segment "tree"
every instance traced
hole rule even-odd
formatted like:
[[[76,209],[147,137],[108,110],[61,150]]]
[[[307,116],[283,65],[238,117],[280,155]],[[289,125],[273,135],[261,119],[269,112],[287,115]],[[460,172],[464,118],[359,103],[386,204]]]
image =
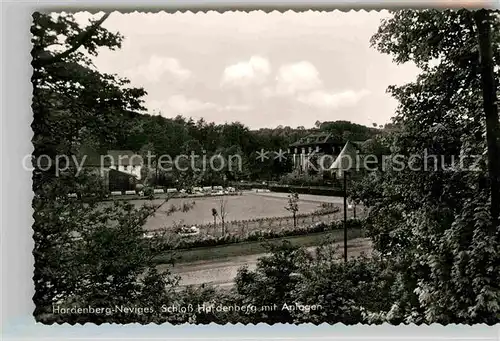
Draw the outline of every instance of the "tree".
[[[226,234],[225,223],[225,218],[226,218],[228,213],[227,206],[227,201],[225,197],[224,196],[220,196],[222,197],[219,200],[219,215],[221,222],[222,235],[224,236]]]
[[[270,256],[259,258],[255,271],[251,271],[245,267],[240,269],[235,280],[237,296],[236,299],[242,306],[251,305],[258,307],[268,306],[269,307],[275,307],[269,311],[260,310],[248,313],[247,317],[251,323],[259,323],[259,322],[271,324],[278,323],[292,323],[293,321],[291,310],[282,309],[284,304],[294,306],[295,300],[293,296],[293,291],[299,281],[299,276],[297,276],[297,272],[303,263],[308,258],[308,254],[302,249],[295,246],[286,241],[281,244],[268,244],[267,246]]]
[[[34,115],[32,126],[35,134],[33,139],[35,156],[46,154],[52,157],[57,154],[72,154],[87,137],[95,137],[101,146],[112,142],[128,128],[127,120],[131,114],[128,110],[142,110],[142,96],[146,93],[142,88],[126,88],[129,81],[116,76],[97,72],[89,56],[96,56],[100,47],[120,48],[123,37],[116,33],[109,32],[101,25],[110,14],[105,14],[97,20],[92,20],[87,28],[82,28],[76,21],[72,14],[62,13],[55,16],[36,12],[33,16],[34,21],[31,31],[33,35],[32,64],[33,102],[32,106]]]
[[[218,213],[216,208],[212,208],[211,212],[214,220],[214,229],[216,225],[216,221]]]
[[[144,238],[143,226],[147,218],[153,214],[161,205],[149,205],[135,210],[132,204],[119,202],[103,205],[97,191],[95,174],[86,174],[75,178],[71,173],[43,185],[33,198],[34,216],[34,241],[35,270],[34,275],[35,293],[33,297],[36,307],[34,314],[38,321],[50,322],[54,321],[77,322],[103,322],[107,317],[93,314],[76,315],[52,314],[54,305],[60,308],[75,306],[79,307],[128,304],[135,302],[139,304],[144,291],[150,290],[144,280],[153,280],[153,275],[164,284],[165,291],[176,286],[176,280],[167,273],[156,273],[154,259],[158,255],[169,251],[171,247],[161,235],[155,238]],[[113,321],[129,322],[134,320],[134,315],[112,315]],[[83,200],[71,198],[67,195],[79,189],[84,195]],[[144,278],[139,275],[150,274]]]
[[[292,293],[295,301],[306,306],[321,306],[321,308],[308,311],[295,310],[293,315],[294,323],[311,323],[315,324],[326,323],[338,323],[351,324],[373,322],[381,322],[374,319],[377,313],[390,309],[394,295],[392,288],[394,281],[394,275],[387,262],[375,256],[368,258],[364,256],[350,259],[346,262],[339,262],[339,252],[331,243],[318,246],[315,256],[300,264],[300,268],[297,272],[299,280]]]
[[[483,113],[479,53],[475,13],[470,11],[405,10],[393,12],[393,17],[383,21],[378,31],[372,38],[372,44],[381,52],[391,54],[397,63],[412,61],[422,70],[416,81],[399,87],[392,86],[389,90],[399,103],[394,122],[396,129],[385,132],[380,141],[384,148],[390,148],[392,162],[388,162],[384,170],[375,171],[367,176],[357,195],[369,210],[369,232],[378,251],[391,260],[393,269],[398,273],[395,289],[398,293],[393,306],[384,317],[390,321],[456,323],[498,323],[500,308],[498,304],[500,293],[500,256],[498,227],[491,214],[491,190],[484,152],[487,148],[485,122]],[[499,19],[495,16],[491,18],[492,31],[493,59],[497,66],[500,60]],[[472,170],[472,164],[479,161]]]
[[[483,9],[475,12],[474,18],[477,26],[479,45],[479,52],[481,73],[483,98],[483,106],[485,115],[486,135],[488,151],[488,167],[490,179],[491,207],[491,213],[494,223],[498,223],[500,212],[500,126],[497,103],[497,89],[498,85],[495,82],[494,66],[492,46],[490,11]]]
[[[299,198],[298,193],[294,192],[293,192],[288,195],[288,204],[285,208],[287,211],[292,212],[293,220],[294,224],[294,228],[296,228],[296,224],[297,218],[296,220],[296,215],[299,210],[299,208],[298,204]]]
[[[106,192],[102,179],[96,172],[84,170],[78,177],[73,165],[56,177],[53,168],[47,171],[37,168],[33,171],[34,245],[35,270],[34,277],[35,292],[33,299],[36,306],[34,314],[38,321],[51,322],[82,322],[91,321],[99,323],[105,321],[122,322],[141,321],[135,314],[106,316],[93,314],[53,315],[53,307],[91,306],[140,304],[152,287],[165,289],[158,295],[165,299],[169,294],[168,288],[176,286],[176,279],[167,273],[155,272],[154,256],[169,251],[170,247],[164,238],[144,238],[143,226],[146,219],[158,209],[159,205],[149,205],[136,209],[131,204],[101,202]],[[87,55],[96,55],[99,47],[119,48],[123,37],[105,30],[100,24],[110,15],[104,15],[85,28],[80,27],[72,14],[53,15],[34,13],[33,36],[33,104],[34,156],[75,155],[86,142],[95,141],[94,147],[107,147],[123,135],[123,129],[127,129],[127,120],[134,121],[137,115],[129,110],[141,109],[143,89],[126,88],[127,80],[98,72]],[[78,193],[80,199],[69,198],[70,193]]]
[[[340,141],[346,142],[348,140],[359,141],[363,141],[368,139],[374,136],[379,133],[375,124],[374,128],[370,128],[363,125],[356,124],[348,121],[326,121],[320,124],[320,130],[333,134],[334,137]]]
[[[271,307],[249,313],[244,312],[237,318],[244,323],[311,323],[315,324],[326,323],[339,323],[350,324],[372,322],[379,322],[378,312],[390,309],[396,293],[393,289],[395,274],[386,261],[375,256],[368,258],[363,256],[351,259],[346,262],[339,262],[339,254],[332,240],[326,240],[324,244],[319,246],[313,254],[286,241],[280,244],[267,244],[269,255],[259,258],[254,272],[245,267],[240,269],[236,278],[236,296],[232,299],[241,306]]]

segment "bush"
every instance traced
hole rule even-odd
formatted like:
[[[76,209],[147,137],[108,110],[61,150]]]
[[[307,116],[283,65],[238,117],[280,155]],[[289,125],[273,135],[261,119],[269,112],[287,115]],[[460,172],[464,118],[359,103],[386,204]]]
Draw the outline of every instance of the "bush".
[[[145,196],[149,197],[154,195],[154,191],[152,187],[144,187],[143,191],[144,195]]]
[[[280,185],[273,185],[268,188],[273,192],[285,193],[294,192],[301,194],[323,195],[326,196],[343,196],[343,191],[341,188],[320,186],[302,186]]]
[[[371,312],[389,311],[394,300],[392,286],[394,282],[394,275],[389,269],[387,262],[376,257],[369,258],[361,257],[350,259],[345,263],[339,262],[331,256],[331,250],[326,250],[327,247],[320,247],[317,251],[318,255],[311,261],[303,265],[299,271],[301,280],[297,284],[292,294],[295,300],[305,305],[321,305],[322,310],[311,310],[310,312],[294,311],[293,320],[299,323],[336,323],[340,322],[347,324],[366,323]]]
[[[306,186],[321,186],[325,185],[325,181],[324,181],[322,176],[317,175],[297,174],[292,173],[284,175],[280,180],[279,184],[283,185]]]
[[[269,312],[247,315],[250,323],[320,323],[337,323],[352,324],[369,322],[370,312],[386,311],[390,309],[395,297],[392,288],[395,278],[386,261],[374,257],[370,258],[362,257],[350,259],[345,263],[333,256],[337,251],[330,246],[319,246],[315,255],[309,254],[305,249],[293,245],[285,241],[280,245],[272,245],[269,254],[259,259],[255,270],[251,271],[247,268],[240,269],[236,278],[236,298],[240,300],[242,305],[249,304],[258,306],[275,304],[281,307],[285,302],[288,306],[319,307],[315,309],[277,309]]]

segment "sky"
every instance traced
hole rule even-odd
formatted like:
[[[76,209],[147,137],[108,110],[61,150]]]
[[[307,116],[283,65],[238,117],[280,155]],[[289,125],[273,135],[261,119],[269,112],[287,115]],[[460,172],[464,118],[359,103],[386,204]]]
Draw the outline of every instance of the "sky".
[[[149,113],[172,117],[179,115],[219,123],[239,121],[253,129],[278,126],[313,127],[316,122],[344,120],[366,125],[387,123],[394,114],[397,102],[385,91],[390,84],[402,85],[415,79],[418,69],[412,64],[396,65],[391,56],[382,54],[370,45],[369,39],[376,31],[382,19],[391,16],[386,12],[339,12],[277,12],[265,13],[261,11],[212,13],[113,13],[102,25],[113,32],[119,31],[124,37],[122,48],[113,52],[103,48],[94,63],[100,71],[119,75],[130,79],[133,86],[144,87],[148,94],[144,100]]]

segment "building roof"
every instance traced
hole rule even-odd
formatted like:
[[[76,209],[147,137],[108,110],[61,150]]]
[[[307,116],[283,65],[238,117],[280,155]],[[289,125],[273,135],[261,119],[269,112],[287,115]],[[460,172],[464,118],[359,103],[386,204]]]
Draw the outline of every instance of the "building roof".
[[[329,168],[329,170],[338,172],[339,176],[342,172],[342,171],[357,170],[361,167],[360,162],[363,158],[363,156],[359,154],[359,148],[355,144],[348,140],[344,147],[335,160]]]
[[[365,145],[366,142],[370,140],[366,140],[364,141],[348,141],[353,144],[357,149],[362,151],[364,149]]]
[[[109,169],[110,174],[114,174],[114,175],[128,178],[132,178],[137,179],[138,177],[137,175],[129,173],[114,169]]]
[[[128,166],[130,165],[134,166],[138,166],[143,164],[143,158],[139,155],[130,150],[107,150],[106,160],[112,160],[112,163],[124,166]]]
[[[306,136],[291,144],[290,147],[305,146],[321,144],[341,144],[341,142],[334,138],[333,133],[321,132],[320,133],[316,133],[310,134]]]

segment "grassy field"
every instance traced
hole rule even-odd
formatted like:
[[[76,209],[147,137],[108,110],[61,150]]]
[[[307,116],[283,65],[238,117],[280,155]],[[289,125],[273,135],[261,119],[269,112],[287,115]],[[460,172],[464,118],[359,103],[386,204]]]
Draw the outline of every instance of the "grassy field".
[[[224,197],[227,214],[225,218],[226,224],[226,234],[244,234],[252,230],[275,229],[281,229],[294,224],[290,213],[285,208],[288,198],[284,195],[261,195],[253,193],[245,193],[240,196],[228,196]],[[171,199],[160,208],[155,215],[149,218],[145,226],[146,230],[170,229],[176,225],[200,225],[213,224],[212,208],[220,212],[221,197],[204,197],[206,198]],[[298,214],[310,214],[319,209],[322,202],[332,202],[332,197],[309,196],[305,195],[300,197]],[[172,214],[168,212],[171,205],[181,206],[185,203],[194,203],[193,209],[187,212],[176,211]],[[282,217],[281,221],[269,222],[258,222],[247,224],[240,224],[236,222],[252,219],[272,218],[270,217]],[[317,217],[299,218],[298,225],[309,225],[318,221]],[[202,233],[213,235],[219,235],[222,230],[220,226],[212,227]],[[326,222],[341,219],[341,213],[320,218]],[[131,201],[138,207],[144,204],[143,200]],[[153,203],[157,205],[163,201],[154,199]],[[220,217],[216,220],[220,225]],[[341,206],[340,204],[332,203],[336,205]]]
[[[343,230],[335,230],[333,231],[316,233],[300,236],[278,238],[265,241],[240,243],[220,246],[198,248],[187,250],[180,250],[175,252],[175,254],[167,254],[157,259],[158,264],[172,262],[172,256],[175,263],[187,263],[208,260],[212,260],[249,255],[267,253],[265,243],[269,243],[278,244],[286,240],[295,245],[303,247],[317,246],[325,242],[338,242],[343,240]],[[358,238],[363,236],[363,231],[359,229],[348,230],[348,239]]]
[[[266,197],[250,194],[245,194],[240,196],[222,197],[213,197],[182,199],[178,198],[170,200],[162,206],[155,216],[147,221],[146,228],[150,230],[173,226],[175,224],[197,225],[213,223],[212,208],[220,212],[220,200],[223,198],[226,202],[226,209],[227,213],[225,221],[242,220],[280,216],[286,216],[290,214],[285,208],[287,202],[287,198],[280,198]],[[179,206],[185,203],[191,203],[195,203],[194,207],[188,212],[176,212],[170,215],[166,214],[172,204]],[[318,208],[319,203],[302,201],[299,205],[300,213],[310,213]],[[161,203],[161,200],[154,200],[155,205]],[[142,204],[139,200],[136,205]]]

